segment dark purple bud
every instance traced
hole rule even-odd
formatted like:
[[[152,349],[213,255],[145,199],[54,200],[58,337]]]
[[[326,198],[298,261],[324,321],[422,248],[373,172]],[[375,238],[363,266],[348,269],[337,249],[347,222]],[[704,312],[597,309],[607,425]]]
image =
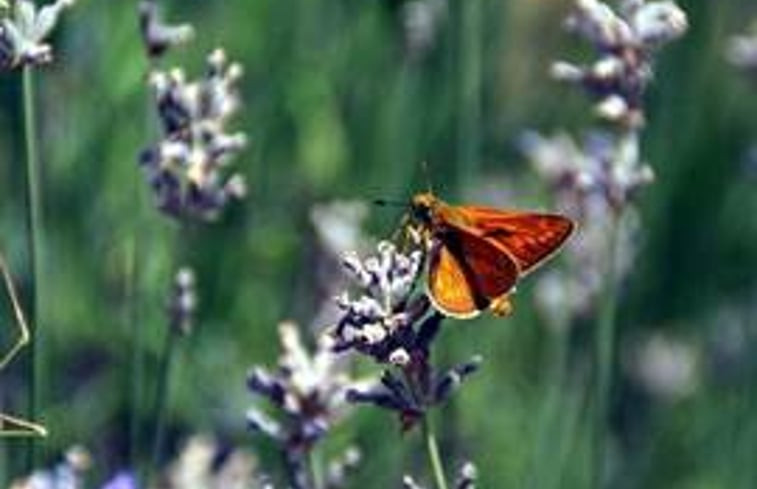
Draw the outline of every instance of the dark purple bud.
[[[441,402],[449,398],[460,386],[465,379],[471,374],[478,370],[482,362],[482,357],[476,356],[469,361],[455,367],[450,370],[438,381],[434,390],[434,398],[436,402]]]

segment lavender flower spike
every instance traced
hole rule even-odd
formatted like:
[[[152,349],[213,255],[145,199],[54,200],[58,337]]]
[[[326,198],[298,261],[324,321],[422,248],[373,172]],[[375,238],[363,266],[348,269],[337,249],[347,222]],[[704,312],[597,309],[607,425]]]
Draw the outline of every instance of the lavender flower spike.
[[[394,244],[383,240],[377,247],[378,254],[362,260],[354,253],[344,254],[343,266],[361,293],[357,298],[346,292],[336,299],[342,314],[340,322],[329,331],[335,342],[334,346],[336,350],[356,349],[373,357],[380,362],[402,363],[408,360],[408,340],[414,337],[411,326],[427,312],[427,302],[424,297],[417,301],[410,301],[410,297],[423,262],[423,253],[418,249],[406,255],[398,251]]]
[[[27,65],[38,65],[49,63],[52,59],[52,47],[44,41],[50,34],[58,22],[61,12],[74,4],[75,0],[58,0],[37,10],[32,0],[17,0],[12,8],[6,3],[0,4],[0,70],[11,69]]]
[[[161,140],[143,152],[140,163],[154,192],[159,210],[173,217],[206,220],[215,219],[230,200],[243,198],[246,193],[246,185],[242,175],[229,170],[232,158],[246,146],[246,135],[241,132],[228,132],[226,125],[240,107],[237,85],[242,75],[241,65],[228,62],[225,51],[218,49],[208,57],[206,74],[197,81],[187,81],[183,71],[179,69],[153,73],[151,80],[155,95],[155,100],[163,134]]]
[[[673,1],[622,0],[618,9],[614,10],[605,3],[598,0],[576,0],[575,10],[566,23],[567,28],[593,44],[599,57],[589,65],[578,65],[571,62],[559,61],[553,64],[551,71],[553,78],[581,86],[597,100],[596,111],[600,117],[632,129],[641,127],[644,122],[642,99],[645,90],[653,75],[652,64],[652,54],[661,46],[682,36],[689,26],[685,13]]]
[[[157,58],[163,55],[169,48],[186,43],[194,37],[194,30],[192,26],[188,24],[183,24],[171,25],[164,22],[159,12],[157,3],[153,0],[144,0],[138,5],[141,35],[146,51],[150,57]]]
[[[248,388],[254,393],[265,398],[285,415],[279,421],[265,415],[255,407],[248,411],[248,421],[253,429],[273,439],[287,452],[301,453],[308,450],[323,437],[334,424],[343,419],[350,409],[346,395],[349,389],[363,385],[362,381],[353,380],[343,370],[343,365],[331,351],[331,344],[328,338],[323,337],[314,353],[309,353],[303,345],[297,326],[291,322],[282,322],[279,327],[282,350],[277,371],[270,371],[261,367],[254,367],[248,378]]]
[[[756,20],[745,34],[732,37],[728,45],[726,53],[728,60],[735,66],[752,75],[757,75],[757,22]]]

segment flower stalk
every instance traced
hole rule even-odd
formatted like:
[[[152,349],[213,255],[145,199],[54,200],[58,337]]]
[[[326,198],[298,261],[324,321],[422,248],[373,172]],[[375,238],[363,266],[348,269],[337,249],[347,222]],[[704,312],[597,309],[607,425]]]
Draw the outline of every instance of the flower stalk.
[[[437,441],[429,420],[428,415],[424,415],[421,421],[422,431],[430,466],[433,474],[437,489],[448,489],[448,487]]]
[[[42,261],[43,257],[42,234],[42,204],[39,161],[38,154],[36,111],[33,68],[27,65],[23,69],[23,105],[25,136],[27,195],[27,230],[30,242],[29,265],[29,272],[32,278],[32,294],[28,320],[30,332],[28,374],[28,419],[37,419],[39,408],[39,392],[42,380],[40,339],[42,330],[40,326],[41,320],[42,290]],[[29,471],[33,468],[36,456],[36,441],[32,438],[28,441],[25,468]]]

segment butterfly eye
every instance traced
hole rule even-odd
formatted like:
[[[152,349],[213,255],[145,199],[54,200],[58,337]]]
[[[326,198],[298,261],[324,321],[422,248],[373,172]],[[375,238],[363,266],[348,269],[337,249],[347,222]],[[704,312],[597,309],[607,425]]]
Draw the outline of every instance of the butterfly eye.
[[[412,210],[411,211],[413,219],[414,220],[421,223],[425,225],[430,225],[432,221],[432,214],[430,206],[416,204],[412,206]]]

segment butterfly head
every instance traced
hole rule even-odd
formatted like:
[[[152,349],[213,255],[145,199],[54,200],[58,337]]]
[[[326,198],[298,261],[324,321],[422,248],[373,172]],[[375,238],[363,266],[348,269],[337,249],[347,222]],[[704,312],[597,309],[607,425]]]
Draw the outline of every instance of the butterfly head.
[[[415,195],[411,202],[411,216],[414,221],[426,227],[431,226],[436,209],[438,205],[439,201],[431,192],[423,192]]]

